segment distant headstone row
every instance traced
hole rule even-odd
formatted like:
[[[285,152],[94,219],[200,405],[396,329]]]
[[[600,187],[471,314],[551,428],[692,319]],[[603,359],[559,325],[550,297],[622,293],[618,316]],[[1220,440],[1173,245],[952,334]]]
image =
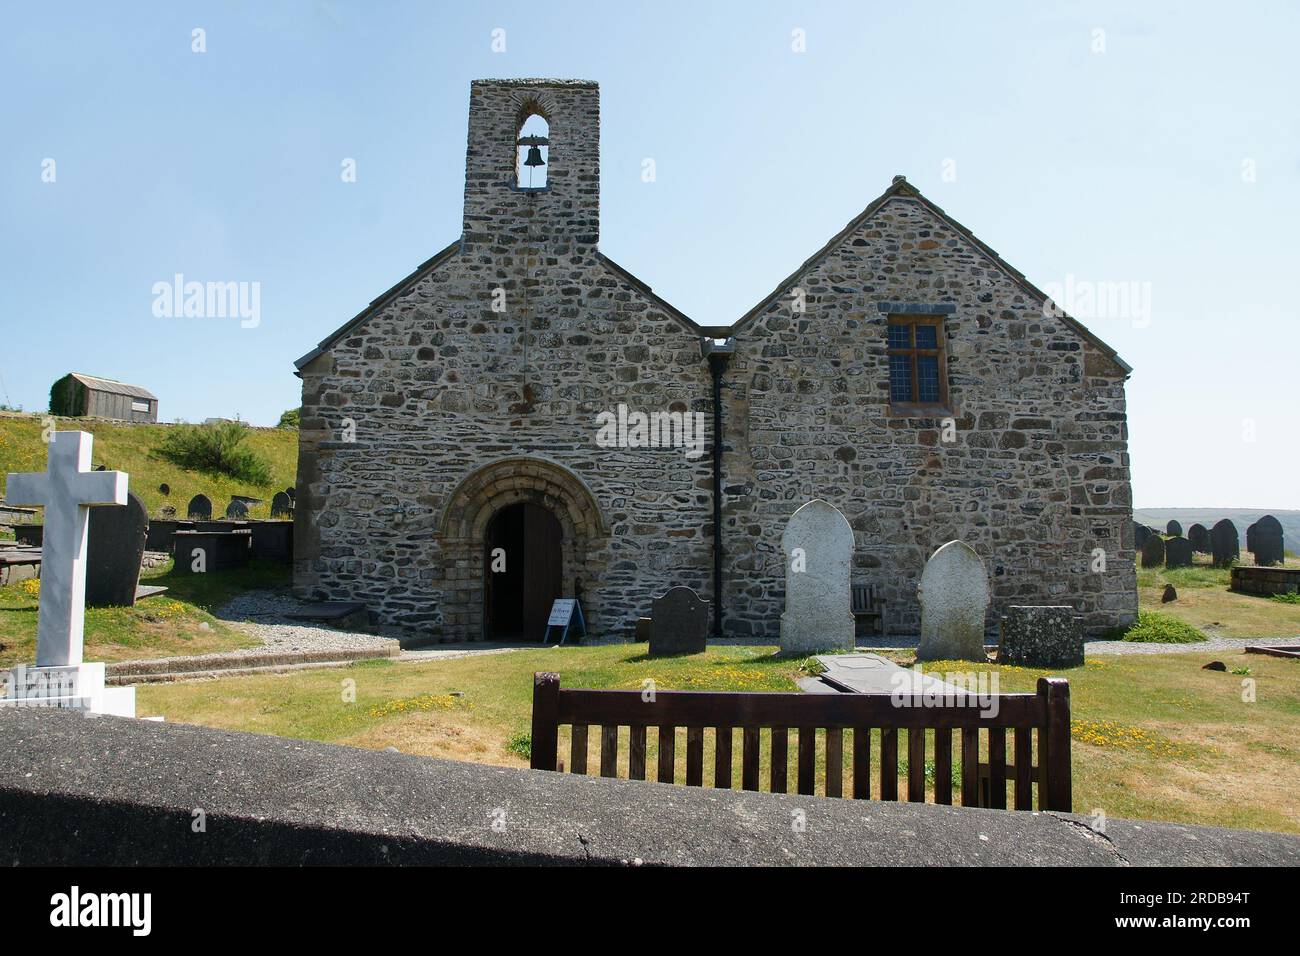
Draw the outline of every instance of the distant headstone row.
[[[1191,524],[1184,539],[1182,525],[1174,520],[1168,521],[1165,531],[1169,538],[1165,539],[1150,527],[1134,522],[1134,544],[1142,568],[1165,566],[1171,568],[1191,566],[1193,553],[1210,554],[1215,567],[1226,567],[1240,558],[1240,536],[1233,522],[1225,517],[1208,529],[1200,523]],[[1246,529],[1247,550],[1254,555],[1256,565],[1265,567],[1283,563],[1285,551],[1282,525],[1273,515],[1265,515]]]
[[[275,494],[271,502],[271,517],[292,517],[294,509],[295,489],[288,488]],[[259,504],[263,499],[240,495],[233,495],[225,510],[225,517],[229,519],[242,519],[248,516],[250,505]],[[201,493],[191,499],[186,508],[187,517],[194,520],[211,520],[213,512],[213,505],[211,499]],[[164,484],[159,490],[168,487]]]

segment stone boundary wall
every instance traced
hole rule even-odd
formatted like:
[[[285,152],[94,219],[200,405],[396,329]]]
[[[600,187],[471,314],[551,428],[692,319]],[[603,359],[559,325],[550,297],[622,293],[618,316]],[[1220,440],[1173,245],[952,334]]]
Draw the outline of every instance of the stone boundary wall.
[[[7,865],[404,865],[940,865],[1300,865],[1300,836],[1111,818],[1105,837],[1092,831],[1083,816],[893,803],[704,789],[478,765],[243,733],[47,710],[0,710],[0,736],[7,748],[0,766],[0,861]],[[805,832],[795,833],[789,822],[795,809],[807,814]],[[195,809],[205,813],[205,832],[194,833]]]

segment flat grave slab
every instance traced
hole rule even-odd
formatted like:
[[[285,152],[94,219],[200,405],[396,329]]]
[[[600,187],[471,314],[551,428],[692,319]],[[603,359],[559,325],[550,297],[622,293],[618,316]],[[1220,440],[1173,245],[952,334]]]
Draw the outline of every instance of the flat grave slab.
[[[900,687],[898,674],[906,675],[908,688],[914,684],[920,692],[953,693],[960,692],[959,688],[923,673],[917,681],[915,672],[876,654],[868,653],[855,653],[839,655],[820,655],[815,658],[825,669],[820,676],[821,680],[845,692],[869,694],[892,694]]]

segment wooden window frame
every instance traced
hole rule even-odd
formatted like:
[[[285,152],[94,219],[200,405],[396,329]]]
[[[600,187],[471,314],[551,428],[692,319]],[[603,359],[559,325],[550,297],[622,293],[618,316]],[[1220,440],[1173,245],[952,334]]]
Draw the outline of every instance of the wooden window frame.
[[[887,361],[886,373],[890,375],[891,357],[897,355],[907,355],[911,361],[912,400],[908,402],[894,402],[891,376],[889,383],[889,415],[897,417],[928,417],[939,415],[947,417],[955,415],[950,402],[946,356],[946,342],[945,315],[888,314],[885,331]],[[933,326],[936,330],[936,349],[920,349],[915,347],[915,330],[909,334],[912,347],[902,349],[889,347],[889,327],[894,325],[921,326]],[[920,402],[919,397],[919,374],[917,358],[933,356],[938,359],[939,398],[938,402]]]

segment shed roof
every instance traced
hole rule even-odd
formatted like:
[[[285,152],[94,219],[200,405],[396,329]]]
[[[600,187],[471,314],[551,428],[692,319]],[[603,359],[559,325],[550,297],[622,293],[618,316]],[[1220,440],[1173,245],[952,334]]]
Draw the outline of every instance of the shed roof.
[[[144,388],[124,383],[118,381],[80,373],[72,372],[71,377],[94,391],[123,395],[138,398],[144,398],[157,401],[157,397]]]

